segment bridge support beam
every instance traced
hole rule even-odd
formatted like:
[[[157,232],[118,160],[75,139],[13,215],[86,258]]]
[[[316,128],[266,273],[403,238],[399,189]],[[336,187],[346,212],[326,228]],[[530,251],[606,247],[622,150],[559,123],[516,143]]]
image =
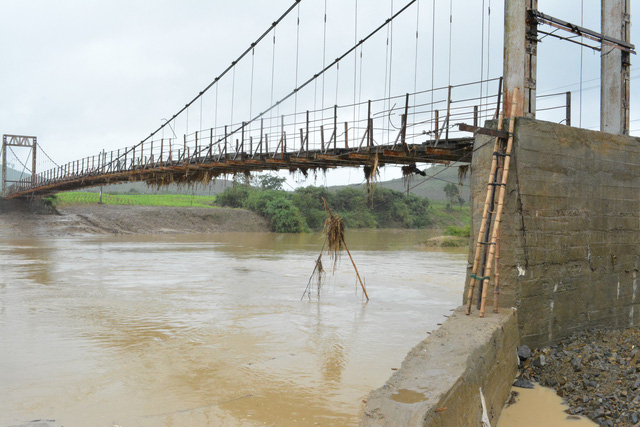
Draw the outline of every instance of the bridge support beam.
[[[630,74],[630,53],[607,45],[603,43],[601,54],[601,131],[616,134],[629,135]],[[630,8],[631,0],[602,0],[601,30],[603,35],[627,42],[630,42]]]
[[[504,73],[505,95],[504,101],[507,106],[511,104],[513,90],[518,87],[524,95],[521,106],[517,108],[516,114],[534,118],[536,109],[537,51],[537,25],[528,12],[530,10],[538,10],[538,0],[505,0],[504,51]]]

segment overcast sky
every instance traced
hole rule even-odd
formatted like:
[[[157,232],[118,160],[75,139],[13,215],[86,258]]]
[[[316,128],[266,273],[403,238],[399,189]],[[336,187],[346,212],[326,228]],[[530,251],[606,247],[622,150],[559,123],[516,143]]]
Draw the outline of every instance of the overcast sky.
[[[156,0],[152,1],[112,0],[103,2],[71,0],[24,0],[1,2],[0,55],[3,64],[0,81],[0,129],[1,133],[35,135],[43,148],[58,163],[136,144],[168,119],[203,89],[294,2],[290,0],[182,1]],[[331,70],[324,79],[324,106],[321,82],[300,93],[295,107],[300,111],[384,97],[390,80],[392,96],[431,88],[464,83],[502,75],[502,52],[503,2],[498,0],[452,0],[453,18],[449,27],[450,0],[421,0],[394,23],[393,32],[383,31],[362,47],[362,60],[352,55],[341,63],[340,71]],[[323,50],[323,0],[303,0],[276,30],[275,67],[273,77],[274,100],[294,89],[296,74],[300,83],[322,69],[323,51],[328,64],[405,4],[408,0],[327,0],[327,48]],[[216,117],[216,86],[190,109],[188,121],[184,116],[174,124],[177,135],[230,122],[240,122],[269,106],[271,99],[273,44],[271,35],[256,48],[253,64],[253,93],[251,97],[251,55],[238,65],[234,84],[232,72],[219,83]],[[581,47],[547,37],[538,47],[538,93],[573,92],[573,124],[578,126]],[[598,129],[600,54],[585,48],[582,52],[583,101],[582,127]],[[581,23],[581,0],[540,0],[539,8],[543,12],[574,23]],[[584,0],[584,26],[600,31],[600,0]],[[640,70],[632,56],[632,131],[640,129],[637,83]],[[362,181],[361,171],[332,173],[315,184]],[[390,168],[381,178],[388,179],[399,175],[398,168]],[[638,25],[632,27],[632,43],[638,43]],[[436,48],[432,74],[432,42]],[[385,40],[392,33],[390,51]],[[432,28],[434,1],[436,26]],[[300,14],[299,39],[296,17]],[[419,35],[416,55],[416,28]]]

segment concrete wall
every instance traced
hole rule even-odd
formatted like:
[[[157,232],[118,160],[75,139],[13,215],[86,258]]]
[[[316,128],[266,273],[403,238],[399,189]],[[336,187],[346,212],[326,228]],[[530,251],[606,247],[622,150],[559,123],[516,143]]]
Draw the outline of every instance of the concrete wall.
[[[399,369],[382,388],[374,391],[369,395],[360,426],[480,426],[482,410],[479,390],[481,386],[486,401],[488,414],[493,425],[496,421],[509,395],[517,370],[517,360],[518,330],[515,310],[503,310],[500,314],[481,319],[465,315],[462,309],[458,309],[445,323],[428,338],[410,351]]]
[[[501,307],[517,307],[521,342],[534,347],[555,341],[576,331],[596,326],[621,328],[640,324],[640,140],[527,119],[519,118],[516,123],[513,161],[508,183],[501,234]],[[472,165],[472,241],[476,238],[486,193],[493,143],[489,137],[478,137]]]

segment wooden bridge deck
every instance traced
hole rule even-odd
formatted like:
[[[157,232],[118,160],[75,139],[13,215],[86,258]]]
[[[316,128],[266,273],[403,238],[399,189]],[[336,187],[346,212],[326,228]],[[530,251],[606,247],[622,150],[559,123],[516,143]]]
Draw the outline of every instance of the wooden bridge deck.
[[[359,148],[341,148],[303,152],[252,154],[240,152],[229,154],[201,154],[166,160],[154,160],[154,156],[133,158],[129,161],[103,161],[101,166],[79,164],[75,162],[55,176],[38,175],[34,181],[30,179],[17,183],[10,188],[6,198],[21,198],[46,195],[59,192],[116,183],[142,181],[152,185],[160,186],[172,183],[185,183],[206,182],[219,176],[253,172],[282,170],[299,171],[306,175],[307,171],[332,169],[339,167],[382,166],[390,164],[408,166],[424,163],[444,163],[457,162],[470,163],[472,153],[473,137],[452,139],[438,142],[430,141],[420,144],[400,144]]]

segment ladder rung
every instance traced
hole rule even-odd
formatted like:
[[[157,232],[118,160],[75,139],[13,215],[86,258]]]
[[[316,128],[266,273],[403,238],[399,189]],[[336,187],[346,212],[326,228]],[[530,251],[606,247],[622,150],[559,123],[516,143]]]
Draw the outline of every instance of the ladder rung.
[[[503,157],[511,157],[511,154],[509,153],[503,153],[505,154],[498,152],[494,152],[493,154],[494,156]]]

